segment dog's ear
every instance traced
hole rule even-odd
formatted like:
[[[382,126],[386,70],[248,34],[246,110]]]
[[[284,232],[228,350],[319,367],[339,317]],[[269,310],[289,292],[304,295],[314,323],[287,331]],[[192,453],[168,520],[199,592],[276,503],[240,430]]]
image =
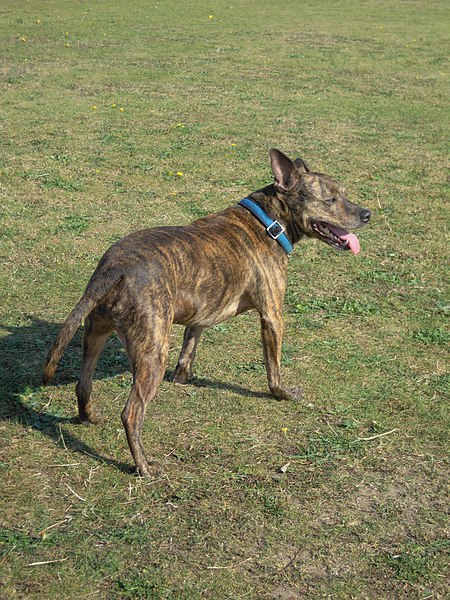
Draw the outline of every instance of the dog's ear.
[[[276,149],[272,149],[270,152],[270,157],[272,170],[275,180],[275,185],[280,191],[285,192],[293,189],[299,180],[297,167],[292,160],[280,151]]]
[[[305,173],[310,172],[310,169],[306,162],[302,159],[300,158],[298,158],[294,160],[294,163],[297,168],[301,173]]]

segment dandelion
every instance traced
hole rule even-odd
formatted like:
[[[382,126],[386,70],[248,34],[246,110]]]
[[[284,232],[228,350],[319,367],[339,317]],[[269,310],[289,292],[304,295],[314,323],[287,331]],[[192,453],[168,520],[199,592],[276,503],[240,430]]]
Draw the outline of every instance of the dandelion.
[[[69,48],[71,45],[69,43],[65,43],[64,46],[64,47]]]
[[[209,19],[213,19],[213,15],[209,15],[208,17]]]
[[[122,112],[124,112],[124,108],[122,107],[120,107],[119,111]]]
[[[183,176],[183,172],[179,171],[178,170],[177,175],[178,177],[182,177]]]
[[[231,143],[231,145],[230,143],[231,147],[236,147],[236,143]]]
[[[97,108],[97,106],[95,105],[93,105],[91,106],[92,110],[96,110]]]
[[[116,103],[114,103],[110,106],[113,108],[115,108],[117,106]]]

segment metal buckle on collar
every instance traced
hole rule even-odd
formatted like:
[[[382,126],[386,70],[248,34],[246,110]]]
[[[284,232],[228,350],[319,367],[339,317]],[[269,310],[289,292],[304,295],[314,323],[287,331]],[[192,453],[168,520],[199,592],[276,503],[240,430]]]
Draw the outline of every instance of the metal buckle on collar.
[[[277,221],[275,219],[266,229],[266,230],[271,237],[275,240],[281,235],[285,232],[285,228]]]

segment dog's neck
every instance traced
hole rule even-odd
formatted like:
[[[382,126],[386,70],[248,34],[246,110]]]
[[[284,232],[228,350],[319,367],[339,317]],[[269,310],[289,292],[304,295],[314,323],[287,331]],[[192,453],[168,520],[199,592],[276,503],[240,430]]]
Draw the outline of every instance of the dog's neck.
[[[285,198],[277,193],[274,183],[266,187],[251,194],[248,197],[257,202],[272,219],[276,220],[284,226],[288,237],[292,244],[296,244],[305,235],[297,222],[291,208]]]

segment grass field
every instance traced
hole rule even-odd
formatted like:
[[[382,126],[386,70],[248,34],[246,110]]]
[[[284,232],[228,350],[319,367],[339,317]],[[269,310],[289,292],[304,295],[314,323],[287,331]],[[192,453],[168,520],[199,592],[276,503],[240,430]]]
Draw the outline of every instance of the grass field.
[[[439,599],[447,596],[448,528],[447,459],[448,411],[448,259],[446,169],[449,127],[448,6],[443,0],[271,2],[176,1],[86,2],[3,0],[0,9],[1,102],[0,119],[0,256],[0,472],[0,599],[99,598],[295,600],[305,598]],[[147,450],[163,460],[165,475],[153,483],[135,477],[120,417],[131,383],[126,358],[116,338],[111,339],[99,365],[93,392],[105,419],[99,427],[77,425],[74,387],[80,363],[80,332],[65,353],[54,386],[40,387],[42,365],[55,334],[81,293],[100,256],[111,243],[135,229],[160,224],[181,224],[228,206],[271,180],[267,151],[274,146],[341,180],[352,199],[373,211],[372,224],[360,233],[361,255],[338,254],[318,241],[301,242],[291,259],[285,310],[284,374],[287,383],[304,385],[303,402],[277,402],[267,394],[257,315],[251,312],[205,333],[196,362],[197,385],[184,387],[164,382],[146,417],[144,440]],[[182,331],[174,328],[170,363],[176,362]]]

